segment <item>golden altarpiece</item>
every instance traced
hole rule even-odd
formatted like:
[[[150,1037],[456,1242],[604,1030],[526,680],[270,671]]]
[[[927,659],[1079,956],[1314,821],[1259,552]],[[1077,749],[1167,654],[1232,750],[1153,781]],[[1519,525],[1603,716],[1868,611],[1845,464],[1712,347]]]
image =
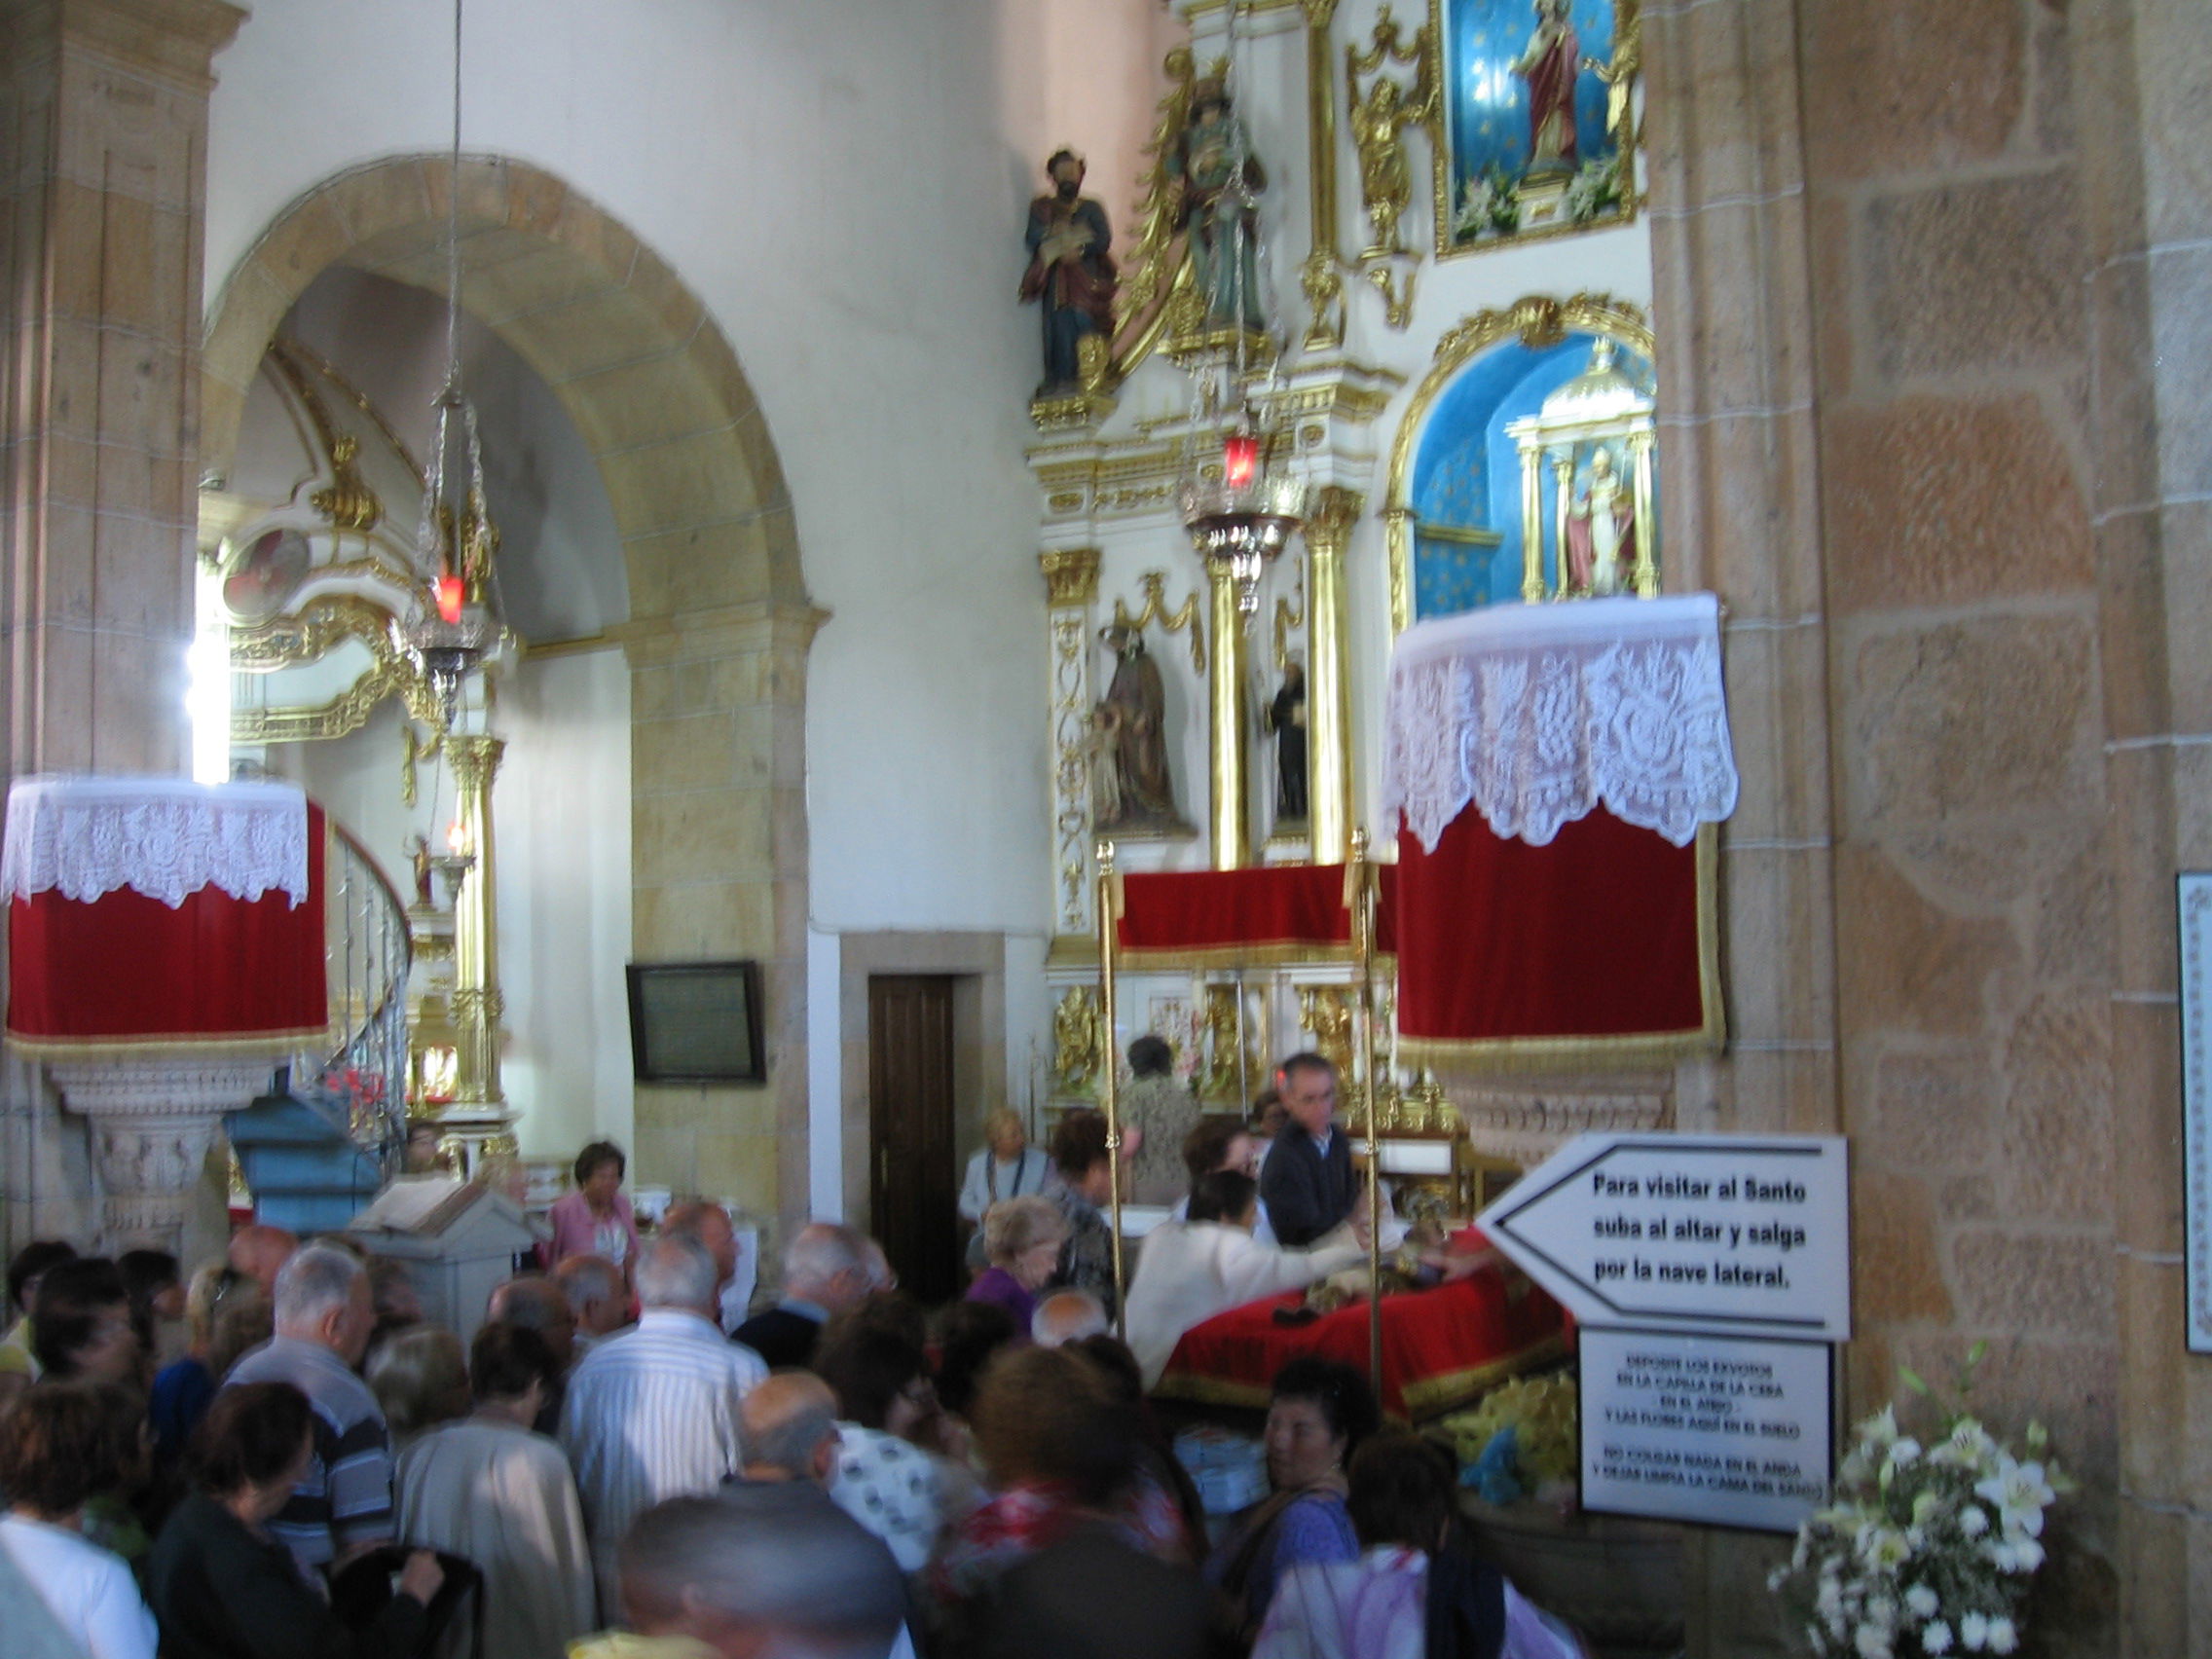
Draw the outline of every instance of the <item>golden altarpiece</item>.
[[[1636,302],[1596,291],[1606,265],[1557,240],[1558,297],[1521,293],[1476,308],[1443,331],[1417,323],[1416,290],[1488,292],[1467,259],[1430,266],[1403,225],[1429,211],[1409,185],[1419,147],[1441,145],[1437,27],[1406,31],[1382,5],[1201,3],[1185,8],[1193,44],[1170,53],[1133,227],[1116,249],[1123,273],[1113,327],[1081,342],[1082,387],[1033,401],[1047,649],[1053,940],[1047,967],[1052,1038],[1043,1096],[1048,1113],[1091,1103],[1136,1035],[1157,1032],[1207,1110],[1246,1112],[1283,1055],[1309,1048],[1338,1063],[1344,1116],[1356,1124],[1369,1088],[1357,965],[1349,953],[1132,960],[1119,968],[1113,1030],[1102,1017],[1094,848],[1105,840],[1124,871],[1179,870],[1346,861],[1374,787],[1381,683],[1391,636],[1414,620],[1419,544],[1456,535],[1413,499],[1417,449],[1439,400],[1483,353],[1515,345],[1569,357],[1508,435],[1521,466],[1513,524],[1457,528],[1456,540],[1484,551],[1513,542],[1516,600],[1658,593],[1649,327]],[[1542,1088],[1403,1071],[1389,1062],[1392,1001],[1386,958],[1376,992],[1377,1105],[1386,1171],[1450,1185],[1471,1201],[1485,1169],[1527,1165],[1582,1127],[1655,1127],[1670,1112],[1663,1084],[1637,1076],[1550,1099]],[[1178,504],[1222,478],[1237,429],[1260,433],[1265,457],[1306,485],[1300,533],[1238,606],[1226,572],[1196,556]],[[1250,143],[1264,315],[1213,304],[1192,212],[1191,129],[1199,109],[1223,100],[1241,123],[1244,87],[1266,88],[1239,138]],[[1624,176],[1633,177],[1634,11],[1628,17],[1616,134]],[[1128,732],[1155,722],[1167,774],[1131,791]],[[1303,792],[1283,777],[1285,727],[1305,753]],[[1616,216],[1634,219],[1633,187]]]

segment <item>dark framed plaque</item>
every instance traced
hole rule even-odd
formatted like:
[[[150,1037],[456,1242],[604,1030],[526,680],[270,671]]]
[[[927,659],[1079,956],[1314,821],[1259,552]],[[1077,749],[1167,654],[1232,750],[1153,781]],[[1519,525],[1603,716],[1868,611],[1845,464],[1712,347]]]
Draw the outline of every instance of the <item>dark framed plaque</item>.
[[[626,969],[635,1080],[644,1083],[765,1083],[759,972],[756,960],[682,963],[631,963]]]

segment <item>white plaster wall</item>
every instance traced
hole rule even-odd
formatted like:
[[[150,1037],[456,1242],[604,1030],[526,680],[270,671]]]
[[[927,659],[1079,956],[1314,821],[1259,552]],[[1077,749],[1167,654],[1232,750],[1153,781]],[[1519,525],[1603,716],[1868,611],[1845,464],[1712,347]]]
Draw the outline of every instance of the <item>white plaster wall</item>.
[[[622,652],[607,649],[526,661],[501,683],[498,727],[508,742],[493,807],[501,862],[498,873],[500,966],[510,1041],[502,1065],[506,1093],[523,1113],[516,1132],[524,1155],[567,1158],[595,1137],[609,1136],[625,1147],[633,1143],[633,1085],[624,969],[631,943],[630,679]]]
[[[1034,493],[1020,460],[1036,356],[1032,318],[1013,303],[1042,120],[1002,122],[1005,90],[1035,73],[1007,57],[1025,0],[813,0],[803,7],[678,0],[622,8],[572,0],[476,0],[467,13],[465,147],[514,156],[558,174],[639,233],[702,297],[738,352],[766,414],[793,492],[811,596],[834,613],[814,647],[808,694],[814,916],[822,927],[1042,927],[1045,833]],[[444,148],[450,12],[441,0],[264,0],[220,60],[211,115],[207,267],[218,283],[289,200],[337,171],[384,154]],[[1149,6],[1123,0],[1150,30]]]

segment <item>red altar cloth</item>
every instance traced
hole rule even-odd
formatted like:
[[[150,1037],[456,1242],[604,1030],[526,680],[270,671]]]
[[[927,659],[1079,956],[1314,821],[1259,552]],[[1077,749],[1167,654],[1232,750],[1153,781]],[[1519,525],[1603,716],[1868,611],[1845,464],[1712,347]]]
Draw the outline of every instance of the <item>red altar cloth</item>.
[[[311,804],[308,809],[309,898],[298,905],[279,888],[247,902],[210,884],[187,895],[176,908],[129,888],[117,888],[87,903],[53,890],[10,900],[8,1038],[18,1049],[48,1057],[115,1055],[137,1049],[265,1049],[322,1034],[327,1028],[322,870],[325,829],[322,811]]]
[[[1125,874],[1118,939],[1124,964],[1141,967],[1156,959],[1185,965],[1227,967],[1313,960],[1343,961],[1350,954],[1350,915],[1346,906],[1346,865],[1266,866],[1235,870]],[[1395,939],[1389,911],[1395,871],[1389,866],[1377,866],[1381,900],[1376,947],[1383,955],[1395,948]]]
[[[1470,1277],[1432,1289],[1385,1297],[1382,1305],[1383,1382],[1381,1405],[1393,1418],[1422,1420],[1462,1405],[1494,1383],[1562,1354],[1567,1349],[1567,1317],[1557,1302],[1516,1270],[1501,1264],[1486,1267]],[[1185,1333],[1154,1392],[1163,1397],[1265,1409],[1274,1375],[1294,1357],[1314,1353],[1367,1373],[1370,1357],[1368,1306],[1359,1301],[1304,1325],[1279,1324],[1274,1309],[1298,1304],[1303,1293],[1291,1292],[1226,1311]]]
[[[1630,1042],[1660,1051],[1698,1047],[1717,1038],[1718,1008],[1701,934],[1699,842],[1679,847],[1601,808],[1562,826],[1544,847],[1496,834],[1479,813],[1467,811],[1452,822],[1429,853],[1412,833],[1400,833],[1398,1022],[1401,1060],[1410,1064],[1572,1061],[1567,1043],[1590,1056]]]

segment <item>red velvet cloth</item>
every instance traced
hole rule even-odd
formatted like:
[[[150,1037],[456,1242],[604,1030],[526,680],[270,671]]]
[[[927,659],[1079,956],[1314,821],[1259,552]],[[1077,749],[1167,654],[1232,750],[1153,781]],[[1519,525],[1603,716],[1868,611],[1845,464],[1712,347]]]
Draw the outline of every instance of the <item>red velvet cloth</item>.
[[[1411,833],[1400,833],[1397,873],[1398,1029],[1403,1039],[1453,1042],[1538,1038],[1587,1038],[1700,1031],[1706,1022],[1700,973],[1696,850],[1622,822],[1602,806],[1540,847],[1496,835],[1479,812],[1465,811],[1448,827],[1431,854]]]
[[[87,904],[51,891],[10,903],[8,1034],[22,1046],[47,1052],[284,1040],[325,1030],[328,1018],[325,977],[323,814],[311,803],[308,828],[310,897],[296,907],[280,889],[248,903],[210,885],[189,895],[176,910],[126,887]]]
[[[1386,1297],[1382,1304],[1383,1378],[1382,1407],[1393,1417],[1415,1421],[1456,1408],[1500,1380],[1566,1351],[1566,1314],[1555,1301],[1515,1269],[1493,1264],[1466,1279],[1423,1291]],[[1211,1403],[1265,1407],[1275,1373],[1291,1359],[1310,1352],[1366,1372],[1370,1362],[1368,1306],[1359,1301],[1306,1324],[1280,1324],[1273,1317],[1276,1309],[1297,1305],[1303,1293],[1291,1292],[1235,1308],[1195,1327],[1178,1343],[1155,1393]]]
[[[1183,960],[1235,958],[1252,962],[1346,958],[1350,951],[1350,916],[1345,904],[1346,865],[1258,866],[1239,870],[1126,874],[1124,878],[1124,910],[1117,936],[1124,956],[1171,955]],[[1378,865],[1383,914],[1378,918],[1378,949],[1386,955],[1394,942],[1387,911],[1394,870]]]

